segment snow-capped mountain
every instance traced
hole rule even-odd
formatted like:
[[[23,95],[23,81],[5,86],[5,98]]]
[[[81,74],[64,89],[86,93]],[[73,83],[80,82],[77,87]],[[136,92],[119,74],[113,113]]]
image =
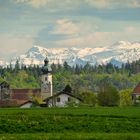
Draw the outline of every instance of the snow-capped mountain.
[[[81,65],[85,65],[87,62],[92,65],[99,64],[105,64],[111,62],[111,63],[120,67],[122,63],[131,62],[140,59],[140,43],[138,42],[133,43],[122,41],[120,41],[110,46],[103,47],[97,48],[48,48],[37,46],[35,46],[28,50],[25,54],[20,56],[16,58],[13,58],[11,62],[13,64],[15,64],[16,60],[18,59],[21,64],[30,65],[42,65],[44,60],[46,56],[49,58],[50,62],[51,65],[51,63],[58,64],[62,64],[66,61],[69,65],[73,66],[77,64]]]
[[[0,58],[0,66],[4,67],[8,65],[8,61],[7,63],[4,59]]]

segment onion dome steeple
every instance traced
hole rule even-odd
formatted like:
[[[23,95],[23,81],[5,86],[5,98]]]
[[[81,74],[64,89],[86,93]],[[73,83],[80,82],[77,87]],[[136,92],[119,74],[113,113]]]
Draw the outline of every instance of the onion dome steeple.
[[[52,72],[52,70],[49,64],[49,61],[47,57],[46,57],[44,61],[44,67],[43,65],[42,70],[43,74],[47,74]]]
[[[46,57],[44,61],[44,66],[47,66],[49,62],[48,58]]]

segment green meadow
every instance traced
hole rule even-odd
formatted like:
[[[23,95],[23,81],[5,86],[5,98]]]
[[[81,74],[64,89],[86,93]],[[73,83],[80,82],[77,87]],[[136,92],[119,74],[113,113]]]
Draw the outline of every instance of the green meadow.
[[[127,140],[140,140],[140,107],[98,107],[94,108],[90,107],[83,108],[44,108],[22,109],[15,108],[7,109],[0,109],[0,140],[11,140],[36,139],[43,140],[62,139],[60,140],[67,139],[72,139],[99,140],[99,139],[104,140],[116,140],[120,139]]]

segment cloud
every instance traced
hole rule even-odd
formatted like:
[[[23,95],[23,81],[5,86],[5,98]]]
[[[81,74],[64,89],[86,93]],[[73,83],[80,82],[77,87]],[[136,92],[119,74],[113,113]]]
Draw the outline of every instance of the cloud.
[[[108,33],[106,32],[102,33],[97,31],[99,28],[98,26],[91,22],[92,23],[82,22],[75,22],[68,19],[60,19],[56,21],[56,23],[50,32],[50,36],[55,34],[55,39],[57,34],[58,38],[56,40],[52,40],[54,44],[58,47],[74,47],[72,46],[79,47],[91,47],[101,45],[103,45],[104,41],[104,40],[108,40]],[[61,38],[59,37],[62,36]],[[52,37],[53,39],[53,36]]]
[[[74,7],[74,4],[78,4],[76,3],[80,4],[80,1],[78,0],[78,2],[76,2],[72,0],[10,0],[13,1],[18,4],[19,3],[27,4],[35,8],[39,8],[44,6],[45,8],[46,5],[50,5],[48,7],[50,6],[52,8],[53,6],[54,9],[49,9],[51,10],[55,10],[59,8],[59,7],[63,8],[61,7],[66,8],[64,7],[68,8],[73,5]]]
[[[94,47],[98,46],[103,45],[106,40],[106,43],[109,39],[109,35],[111,37],[110,33],[108,32],[100,32],[98,31],[99,27],[94,23],[93,22],[87,23],[89,22],[74,22],[68,19],[60,19],[56,21],[56,25],[51,33],[60,36],[60,35],[64,35],[64,37],[63,38],[56,40],[52,40],[55,42],[56,46],[65,47],[74,47],[72,46],[79,47]],[[67,38],[64,38],[68,35],[71,35]]]
[[[16,0],[16,3],[24,3],[28,4],[33,7],[36,8],[37,8],[47,5],[50,0]]]
[[[52,32],[50,33],[55,34],[68,35],[77,34],[79,31],[80,30],[78,26],[77,26],[71,21],[67,19],[60,19],[56,21],[56,24]]]
[[[86,1],[88,4],[98,8],[105,8],[110,6],[111,5],[111,1],[109,0],[86,0]]]
[[[139,8],[140,6],[140,0],[122,0],[124,1],[120,0],[85,0],[85,2],[92,6],[93,6],[100,9],[102,8],[106,9],[105,8],[109,9],[118,8],[123,8],[121,7],[126,8],[124,7],[129,8]]]
[[[132,0],[129,4],[128,2],[128,7],[136,8],[140,8],[140,1],[138,0]]]
[[[6,56],[8,60],[11,56],[18,56],[18,55],[23,53],[27,51],[27,49],[31,48],[33,46],[33,42],[32,38],[28,37],[17,36],[17,37],[7,34],[0,34],[0,55],[1,57],[5,57]]]
[[[83,7],[83,5],[88,4],[90,6],[92,6],[99,9],[112,9],[129,8],[140,8],[140,0],[12,0],[10,1],[15,1],[17,3],[22,3],[27,4],[35,8],[38,8],[48,5],[48,8],[50,5],[50,9],[51,11],[55,11],[55,10],[60,8],[61,10],[65,9],[69,10],[67,9],[72,9],[76,8]]]
[[[138,31],[140,29],[135,28],[137,27],[131,26],[127,26],[129,27],[125,27],[124,30],[126,32],[132,33],[131,32],[133,33]]]
[[[103,31],[93,31],[86,33],[86,32],[83,27],[82,29],[81,27],[82,31],[80,32],[85,32],[85,34],[78,34],[80,35],[74,38],[64,39],[55,41],[56,45],[56,46],[65,47],[95,47],[104,46],[108,46],[118,41],[124,40],[125,41],[131,41],[129,42],[139,41],[140,31],[139,33],[140,28],[132,26],[126,26],[128,27],[124,27],[121,31]]]
[[[74,38],[62,40],[56,41],[56,45],[63,47],[97,47],[101,46],[108,45],[110,44],[110,40],[112,35],[112,33],[108,32],[93,32],[88,34],[87,34]]]
[[[69,36],[70,34],[70,37],[76,37],[84,33],[85,34],[92,31],[98,30],[99,28],[96,24],[91,21],[92,22],[77,21],[73,21],[69,19],[58,19],[53,26],[52,30],[49,32],[52,34],[58,35],[62,35]]]
[[[82,44],[79,42],[82,42],[81,37],[84,36],[88,35],[90,32],[94,32],[94,31],[98,30],[98,26],[94,23],[91,21],[90,23],[86,21],[81,21],[66,19],[59,19],[52,23],[45,28],[44,28],[40,31],[35,39],[35,43],[43,45],[42,44],[49,46],[49,44],[47,43],[53,43],[50,46],[62,47],[63,46],[78,46],[78,44]]]

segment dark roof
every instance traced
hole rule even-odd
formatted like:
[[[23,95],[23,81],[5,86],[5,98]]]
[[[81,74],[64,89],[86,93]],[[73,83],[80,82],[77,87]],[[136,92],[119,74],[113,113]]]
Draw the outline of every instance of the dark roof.
[[[32,95],[33,93],[33,96],[37,95],[35,96],[40,96],[41,90],[42,89],[11,89],[11,97],[12,99],[23,100],[28,100],[31,93]]]
[[[63,92],[60,92],[56,94],[55,94],[52,96],[45,99],[43,100],[46,101],[53,98],[58,96],[62,94],[66,94],[81,101],[82,101],[82,99],[74,95],[74,94],[62,91]]]
[[[4,85],[9,86],[10,86],[8,82],[4,81],[0,81],[0,86]]]
[[[133,90],[132,94],[140,94],[140,83],[137,84],[137,85]]]

